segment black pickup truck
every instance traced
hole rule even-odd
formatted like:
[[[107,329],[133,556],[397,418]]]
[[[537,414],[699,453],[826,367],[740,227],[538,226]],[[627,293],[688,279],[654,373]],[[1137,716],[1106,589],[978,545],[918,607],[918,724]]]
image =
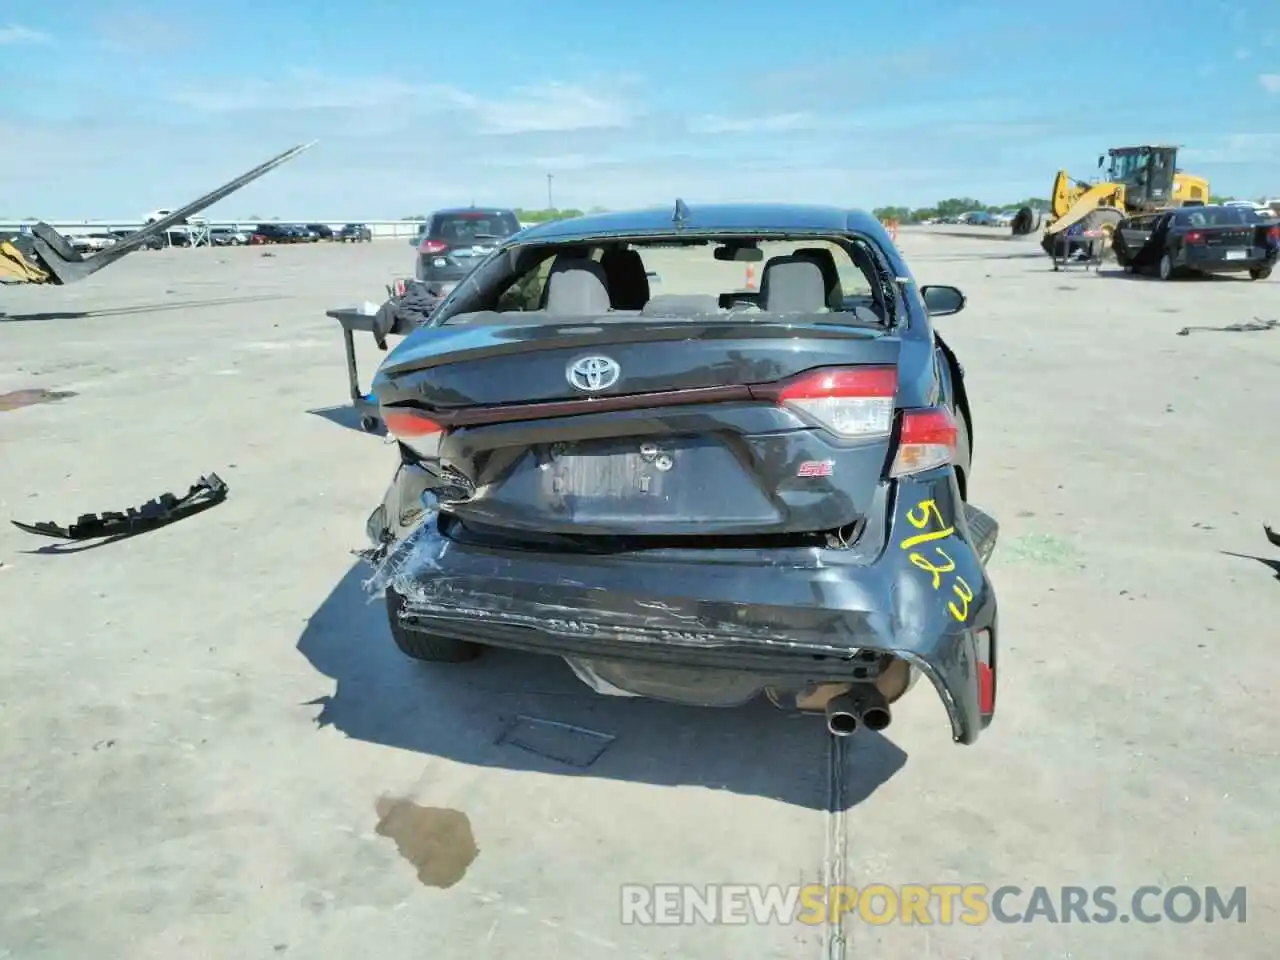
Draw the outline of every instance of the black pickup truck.
[[[1113,235],[1113,247],[1119,264],[1130,272],[1154,271],[1163,281],[1188,273],[1224,273],[1247,272],[1251,280],[1264,280],[1270,276],[1280,254],[1280,218],[1266,216],[1252,208],[1232,205],[1205,205],[1128,217],[1118,224]]]

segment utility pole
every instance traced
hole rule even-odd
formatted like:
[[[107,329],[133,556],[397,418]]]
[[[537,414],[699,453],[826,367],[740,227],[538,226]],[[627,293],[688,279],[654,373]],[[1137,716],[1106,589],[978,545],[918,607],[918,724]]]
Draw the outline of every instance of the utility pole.
[[[554,210],[553,196],[552,189],[553,174],[547,172],[546,176],[547,180],[547,186],[548,208],[550,210]]]

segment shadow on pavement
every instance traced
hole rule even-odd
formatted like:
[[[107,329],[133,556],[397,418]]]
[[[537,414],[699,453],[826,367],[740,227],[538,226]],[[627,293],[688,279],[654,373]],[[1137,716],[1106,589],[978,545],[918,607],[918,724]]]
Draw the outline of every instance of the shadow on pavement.
[[[421,664],[405,658],[392,643],[382,600],[370,601],[361,583],[370,573],[362,563],[354,565],[310,619],[296,647],[317,670],[334,680],[334,693],[311,702],[320,707],[317,725],[331,726],[356,739],[480,766],[674,786],[698,786],[769,798],[817,810],[829,809],[827,734],[821,717],[789,715],[762,701],[737,709],[690,708],[641,699],[600,696],[585,687],[560,658],[489,649],[478,661],[462,664]],[[849,740],[843,795],[845,809],[860,803],[904,766],[908,756],[884,736],[865,730]],[[577,765],[553,758],[558,748],[540,752],[513,743],[512,728],[533,720],[578,729],[568,735],[602,744],[600,753]]]
[[[29,322],[121,316],[149,313],[206,308],[234,304],[246,304],[289,299],[286,295],[266,295],[242,296],[182,301],[85,311],[55,311],[39,313],[15,314],[0,313],[0,322]]]
[[[1269,568],[1275,576],[1276,581],[1280,581],[1280,560],[1274,560],[1251,554],[1246,554],[1229,551],[1220,551],[1225,555],[1240,559],[1253,560]]]

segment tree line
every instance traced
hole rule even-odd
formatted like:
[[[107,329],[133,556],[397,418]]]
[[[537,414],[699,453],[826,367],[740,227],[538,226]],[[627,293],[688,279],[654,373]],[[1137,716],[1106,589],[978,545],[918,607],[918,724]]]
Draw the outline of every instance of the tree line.
[[[1033,197],[1006,205],[990,205],[969,197],[943,199],[930,207],[912,208],[901,206],[887,206],[874,209],[872,215],[883,221],[895,221],[906,224],[952,217],[958,217],[966,213],[984,211],[990,214],[1005,212],[1015,213],[1023,207],[1031,207],[1046,211],[1050,209],[1050,199]],[[1211,196],[1209,203],[1218,204],[1237,199],[1230,196]]]
[[[608,212],[605,207],[594,207],[587,211],[575,208],[562,208],[532,209],[514,208],[514,212],[521,223],[541,223],[584,216],[587,212],[592,214]],[[411,216],[402,217],[401,221],[427,221],[427,215],[420,214]]]
[[[929,207],[913,208],[902,206],[891,206],[876,208],[872,214],[881,220],[892,220],[902,223],[916,223],[926,220],[960,216],[967,213],[982,211],[992,214],[1008,211],[1015,212],[1025,206],[1048,210],[1050,202],[1047,198],[1027,198],[1016,203],[1005,205],[991,205],[970,197],[960,197],[942,200]]]
[[[966,213],[982,211],[992,214],[1004,212],[1015,212],[1023,207],[1034,207],[1046,212],[1051,205],[1048,198],[1032,197],[1007,205],[991,205],[970,197],[959,197],[942,200],[929,207],[912,208],[904,206],[888,206],[876,208],[872,211],[874,216],[883,221],[894,220],[903,224],[916,223],[926,220],[960,216]],[[533,209],[515,208],[515,212],[521,223],[540,223],[583,216],[584,211],[576,208],[554,209]],[[405,221],[425,221],[428,216],[420,214],[401,218]],[[1235,199],[1227,196],[1213,196],[1209,202],[1215,204]],[[596,206],[585,212],[593,214],[608,212],[607,208]]]

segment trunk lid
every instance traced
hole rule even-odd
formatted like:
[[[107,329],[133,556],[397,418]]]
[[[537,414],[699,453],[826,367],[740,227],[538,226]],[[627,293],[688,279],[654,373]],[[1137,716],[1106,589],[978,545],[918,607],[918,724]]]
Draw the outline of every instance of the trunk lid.
[[[1248,248],[1254,246],[1257,232],[1256,226],[1249,224],[1228,225],[1200,227],[1195,230],[1204,235],[1203,243],[1210,248]]]
[[[637,537],[793,534],[829,531],[857,524],[870,505],[886,467],[899,340],[878,330],[829,325],[722,321],[714,323],[633,321],[520,326],[484,322],[481,316],[467,326],[425,329],[402,343],[379,371],[374,388],[384,406],[413,406],[444,427],[429,457],[450,493],[444,508],[466,522],[541,533]],[[844,399],[783,395],[784,386],[816,369],[846,369]],[[880,395],[860,400],[853,395],[873,381]]]

